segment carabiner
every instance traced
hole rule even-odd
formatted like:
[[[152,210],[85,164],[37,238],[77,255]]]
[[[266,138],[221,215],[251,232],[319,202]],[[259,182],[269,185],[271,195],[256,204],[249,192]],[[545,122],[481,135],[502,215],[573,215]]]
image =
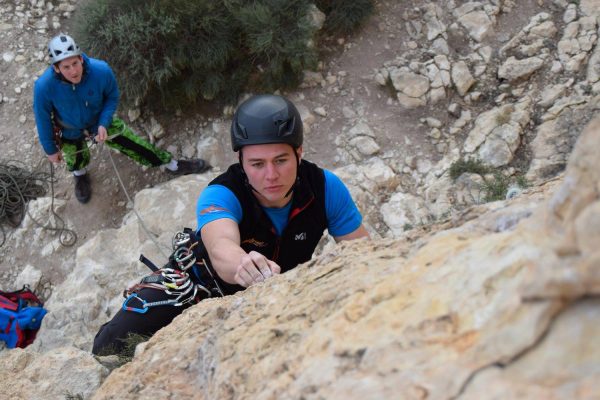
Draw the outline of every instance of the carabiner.
[[[176,262],[182,271],[186,271],[196,263],[196,259],[194,253],[185,247],[181,247],[174,252],[173,257]]]
[[[128,296],[124,302],[123,301],[122,309],[126,311],[131,311],[143,314],[147,312],[148,310],[147,302],[143,299],[139,297],[136,293],[132,293],[132,294]],[[138,300],[142,304],[142,308],[138,308],[129,306],[127,306],[128,302],[134,298]]]
[[[175,250],[179,247],[186,244],[190,241],[191,237],[188,233],[182,232],[180,231],[175,234],[172,240],[172,244],[173,250]]]

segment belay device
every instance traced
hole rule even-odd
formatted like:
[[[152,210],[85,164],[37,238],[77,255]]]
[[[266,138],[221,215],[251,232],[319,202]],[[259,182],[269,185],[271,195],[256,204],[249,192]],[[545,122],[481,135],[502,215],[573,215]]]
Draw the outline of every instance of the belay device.
[[[6,292],[0,291],[0,340],[5,342],[8,348],[13,348],[17,347],[24,348],[33,342],[40,327],[43,319],[47,312],[39,298],[30,290],[28,286],[24,286],[21,290],[10,292]]]
[[[146,313],[150,307],[166,305],[181,306],[191,303],[196,303],[206,298],[218,296],[224,296],[205,258],[200,255],[201,242],[197,240],[193,231],[186,227],[184,231],[175,233],[172,242],[173,252],[164,266],[159,268],[144,256],[140,255],[140,260],[153,271],[150,275],[143,277],[140,282],[124,291],[123,295],[125,299],[122,306],[123,310],[141,313]],[[147,288],[164,291],[167,299],[149,302],[142,298],[139,293],[142,288]],[[209,285],[199,280],[202,267],[206,270],[213,281]]]

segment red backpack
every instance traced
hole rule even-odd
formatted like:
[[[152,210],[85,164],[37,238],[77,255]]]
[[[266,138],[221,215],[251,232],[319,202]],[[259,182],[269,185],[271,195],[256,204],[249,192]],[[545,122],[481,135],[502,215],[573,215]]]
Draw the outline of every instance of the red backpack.
[[[43,307],[41,300],[30,290],[28,286],[24,286],[21,290],[10,292],[6,292],[0,291],[0,340],[5,342],[8,348],[13,348],[17,347],[24,348],[33,342],[40,327],[43,318],[47,312]]]

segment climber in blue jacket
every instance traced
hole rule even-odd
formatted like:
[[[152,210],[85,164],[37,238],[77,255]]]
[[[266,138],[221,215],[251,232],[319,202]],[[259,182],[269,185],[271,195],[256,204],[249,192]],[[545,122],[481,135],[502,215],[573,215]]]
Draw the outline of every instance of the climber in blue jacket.
[[[48,49],[51,66],[37,80],[34,87],[34,102],[33,107],[40,143],[49,160],[55,164],[65,159],[68,170],[73,173],[75,180],[75,196],[82,204],[90,200],[91,189],[86,167],[90,161],[90,153],[85,140],[91,138],[100,143],[104,142],[110,147],[118,150],[142,165],[151,166],[165,165],[166,169],[176,175],[205,172],[211,167],[203,160],[175,160],[169,152],[159,149],[130,130],[122,120],[113,117],[119,102],[119,90],[114,74],[106,62],[85,56],[71,36],[61,33],[49,42]]]

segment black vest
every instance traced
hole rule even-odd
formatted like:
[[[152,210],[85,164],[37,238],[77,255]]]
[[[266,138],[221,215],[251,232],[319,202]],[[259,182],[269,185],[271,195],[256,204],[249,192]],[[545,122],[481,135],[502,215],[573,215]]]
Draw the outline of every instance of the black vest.
[[[271,221],[258,202],[239,163],[229,167],[227,171],[209,183],[223,185],[232,191],[241,204],[243,216],[239,224],[241,247],[247,252],[256,251],[280,265],[283,273],[310,259],[324,232],[327,227],[327,221],[325,209],[325,180],[323,170],[310,162],[302,160],[298,172],[298,178],[294,187],[288,223],[281,236],[277,236],[275,228]],[[226,283],[221,279],[217,279],[226,295],[243,289],[243,287]]]

